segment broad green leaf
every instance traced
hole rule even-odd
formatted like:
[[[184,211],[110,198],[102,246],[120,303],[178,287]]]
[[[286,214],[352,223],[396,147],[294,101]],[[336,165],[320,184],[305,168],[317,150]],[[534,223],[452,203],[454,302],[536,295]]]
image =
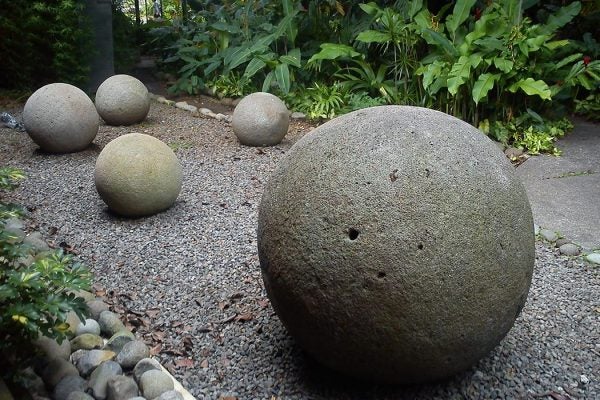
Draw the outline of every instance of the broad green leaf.
[[[301,68],[301,52],[299,48],[294,48],[296,49],[293,49],[286,55],[281,56],[279,59],[282,63],[285,63],[293,66],[297,68]]]
[[[577,79],[581,85],[582,86],[586,89],[588,90],[592,90],[593,88],[593,84],[585,74],[579,74],[577,77]]]
[[[472,93],[472,97],[476,105],[477,105],[482,98],[486,97],[488,93],[493,87],[495,82],[500,78],[501,74],[494,74],[484,73],[479,76],[473,87]]]
[[[298,10],[294,10],[291,14],[286,15],[280,22],[273,33],[276,37],[277,38],[281,37],[292,25],[292,22],[298,13]]]
[[[385,43],[391,41],[392,37],[388,33],[372,30],[368,30],[360,33],[356,38],[356,40],[366,43]]]
[[[461,54],[466,55],[468,51],[467,50],[475,41],[486,36],[487,32],[486,31],[487,22],[493,17],[489,14],[484,14],[475,24],[473,31],[469,33],[465,36],[465,40],[461,47]]]
[[[558,48],[563,47],[569,44],[569,40],[565,39],[563,40],[559,40],[545,43],[544,46],[551,50],[554,50]]]
[[[294,24],[290,24],[286,30],[286,34],[287,38],[292,45],[294,43],[297,36],[298,31],[298,27]],[[285,15],[290,15],[294,14],[295,10],[294,4],[295,2],[291,0],[282,0],[282,4]],[[250,5],[250,2],[247,3]]]
[[[511,71],[514,65],[515,64],[511,61],[504,58],[498,57],[497,57],[493,59],[493,62],[496,68],[497,68],[501,71],[507,73]]]
[[[572,65],[571,69],[567,75],[564,79],[564,82],[569,84],[571,83],[570,81],[585,70],[585,67],[582,60]]]
[[[522,3],[522,0],[505,0],[500,2],[509,21],[511,26],[518,25],[520,21],[522,15],[522,11],[521,7]]]
[[[441,76],[445,63],[441,61],[435,61],[434,63],[430,64],[425,67],[419,69],[417,73],[422,72],[423,78],[422,84],[425,89],[428,89],[435,79]]]
[[[358,6],[366,13],[370,15],[372,15],[376,14],[380,10],[376,3],[374,2],[370,2],[365,4],[363,3]]]
[[[231,70],[240,65],[250,60],[251,55],[253,50],[247,47],[240,46],[235,48],[231,48],[232,50],[228,52],[223,61],[224,64],[227,70]]]
[[[447,82],[448,92],[453,96],[457,94],[460,87],[461,86],[465,83],[465,78],[460,76],[453,76],[455,77],[448,78]]]
[[[504,50],[504,43],[502,43],[502,40],[494,38],[483,38],[475,40],[475,44],[480,47],[479,48],[483,50],[484,49],[489,51],[492,50]]]
[[[526,42],[520,41],[519,43],[518,41],[518,46],[522,53],[527,57],[529,56],[529,48]]]
[[[259,58],[254,57],[248,64],[244,72],[243,76],[250,78],[255,75],[255,74],[266,66],[265,62]]]
[[[408,14],[408,18],[411,19],[423,8],[423,0],[412,0],[409,5]]]
[[[278,64],[275,70],[275,77],[280,89],[284,94],[288,94],[291,86],[290,76],[289,69],[287,64]]]
[[[527,39],[526,42],[528,46],[530,51],[535,51],[539,50],[540,46],[550,37],[547,35],[539,35],[535,37]]]
[[[431,29],[432,27],[432,16],[430,12],[425,8],[419,12],[415,15],[413,20],[417,25],[419,27],[422,29]]]
[[[429,44],[437,46],[441,49],[447,54],[453,57],[458,55],[457,51],[452,43],[444,36],[437,32],[430,29],[425,29],[422,31],[422,35],[426,42]]]
[[[274,78],[274,71],[270,71],[266,76],[264,82],[263,80],[263,85],[261,91],[266,92],[270,92],[272,82]]]
[[[452,15],[448,16],[446,26],[448,30],[451,34],[455,33],[460,25],[469,18],[470,11],[476,2],[476,0],[457,0],[455,5],[453,11]]]
[[[441,88],[446,87],[447,87],[447,79],[444,77],[439,77],[431,84],[429,88],[429,92],[431,95],[435,95]]]
[[[469,78],[470,72],[472,66],[470,57],[465,56],[461,56],[452,66],[449,76],[454,77]]]
[[[225,23],[226,22],[219,21],[210,25],[210,29],[211,28],[218,31],[225,32],[233,34],[241,33],[241,29],[237,26]]]
[[[561,68],[566,65],[578,60],[581,60],[583,55],[582,53],[576,53],[566,57],[554,65],[553,66],[553,70],[557,70]]]
[[[578,0],[564,7],[561,7],[556,13],[549,16],[545,25],[541,26],[541,30],[545,33],[549,34],[553,34],[556,30],[562,27],[571,21],[574,17],[578,15],[581,10],[581,4]]]
[[[482,54],[478,53],[474,53],[469,56],[469,61],[471,65],[472,68],[477,68],[483,59]]]
[[[541,80],[537,80],[537,81],[532,78],[528,78],[526,79],[522,79],[516,82],[507,89],[514,94],[519,88],[528,95],[532,96],[536,95],[545,100],[551,100],[551,93],[550,89],[546,83]]]
[[[219,58],[218,60],[212,62],[206,67],[204,71],[204,75],[207,76],[222,66],[222,62]]]
[[[352,58],[360,56],[360,53],[356,52],[353,47],[341,44],[325,43],[320,45],[321,49],[318,53],[315,54],[308,60],[307,65],[319,60],[334,60],[340,58]]]

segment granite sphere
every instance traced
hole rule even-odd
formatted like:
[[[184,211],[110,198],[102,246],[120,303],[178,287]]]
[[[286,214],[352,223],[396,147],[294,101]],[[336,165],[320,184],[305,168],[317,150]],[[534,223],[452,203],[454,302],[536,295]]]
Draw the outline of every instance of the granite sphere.
[[[260,203],[258,227],[258,249],[264,284],[275,310],[290,333],[309,354],[331,368],[362,379],[390,383],[414,383],[437,380],[467,369],[491,351],[509,331],[526,301],[534,265],[534,235],[532,215],[526,193],[508,160],[491,140],[469,124],[441,112],[409,106],[383,106],[356,111],[325,123],[295,144],[271,176]]]
[[[158,139],[148,135],[136,133],[131,133],[119,137],[108,143],[97,158],[95,170],[95,183],[97,191],[102,199],[112,211],[123,216],[136,217],[151,215],[169,208],[177,198],[182,186],[182,168],[174,152],[164,143]]]
[[[289,112],[285,104],[276,96],[269,93],[257,92],[244,97],[235,108],[232,119],[232,128],[240,143],[249,146],[272,146],[280,143],[287,133],[289,125]]]
[[[128,75],[121,74],[108,77],[98,88],[96,94],[95,102],[98,112],[107,124],[116,126],[123,125],[131,125],[143,121],[146,117],[149,111],[150,105],[150,100],[147,88],[140,80]]]
[[[53,83],[42,87],[36,91],[28,98],[23,111],[23,117],[25,128],[30,137],[42,150],[53,153],[68,153],[82,150],[91,144],[97,134],[99,126],[99,118],[93,103],[87,95],[77,87],[63,83]]]

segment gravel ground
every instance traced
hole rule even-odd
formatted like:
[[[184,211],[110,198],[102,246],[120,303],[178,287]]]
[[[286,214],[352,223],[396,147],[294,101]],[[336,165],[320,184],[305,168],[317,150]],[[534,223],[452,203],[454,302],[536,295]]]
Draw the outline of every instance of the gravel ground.
[[[229,396],[245,399],[506,399],[552,398],[600,399],[600,269],[557,255],[556,251],[538,242],[534,280],[527,304],[510,333],[494,351],[473,368],[447,381],[426,385],[397,387],[363,384],[330,373],[305,356],[288,335],[269,305],[262,283],[256,247],[257,209],[264,184],[277,162],[297,139],[310,130],[310,126],[295,122],[282,145],[261,149],[239,146],[228,123],[195,117],[184,111],[153,103],[146,122],[129,128],[101,126],[93,147],[77,154],[51,155],[40,153],[25,134],[0,127],[0,165],[20,167],[29,177],[9,198],[28,207],[32,218],[30,229],[39,229],[53,245],[73,251],[95,272],[95,288],[151,347],[156,355],[197,399],[214,399]],[[175,205],[165,212],[143,219],[123,219],[110,214],[94,189],[93,175],[95,159],[103,146],[115,137],[128,132],[150,133],[174,147],[184,169],[184,187]],[[7,110],[20,118],[21,107]]]

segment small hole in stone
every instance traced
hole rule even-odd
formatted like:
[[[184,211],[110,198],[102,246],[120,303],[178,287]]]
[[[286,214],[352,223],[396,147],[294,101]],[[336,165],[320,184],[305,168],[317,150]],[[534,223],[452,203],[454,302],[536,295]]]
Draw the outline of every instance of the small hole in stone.
[[[386,273],[383,271],[379,271],[377,275],[379,279],[380,278],[384,278],[386,277]]]
[[[360,232],[357,230],[353,228],[350,228],[348,231],[348,236],[350,240],[356,240],[358,237]]]
[[[417,247],[418,247],[419,250],[422,250],[424,247],[422,243],[419,243]]]

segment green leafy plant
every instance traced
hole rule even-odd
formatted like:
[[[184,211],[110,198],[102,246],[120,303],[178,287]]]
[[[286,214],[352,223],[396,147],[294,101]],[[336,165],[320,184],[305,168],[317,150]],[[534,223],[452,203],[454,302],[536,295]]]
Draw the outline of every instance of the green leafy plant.
[[[249,78],[236,72],[231,72],[226,75],[221,75],[207,82],[206,85],[210,93],[220,98],[227,97],[241,97],[256,91]]]
[[[138,60],[141,52],[140,47],[137,42],[138,36],[142,31],[137,28],[132,20],[126,15],[122,1],[112,0],[112,26],[113,38],[114,60],[115,73],[126,73],[130,71]]]
[[[600,121],[600,93],[594,93],[582,100],[575,100],[576,106],[575,110],[577,114],[581,115],[591,120]]]
[[[560,155],[560,150],[555,147],[556,140],[560,138],[573,129],[573,124],[566,118],[553,121],[545,120],[539,115],[531,110],[527,110],[527,112],[510,122],[505,122],[496,121],[490,125],[486,120],[480,125],[480,129],[493,138],[501,143],[522,149],[533,155],[538,154],[543,152],[555,155]]]
[[[24,6],[23,3],[6,0],[0,0],[0,38],[0,52],[2,59],[0,66],[0,87],[9,88],[36,88],[44,84],[57,81],[70,83],[81,86],[87,82],[90,57],[93,53],[91,44],[92,36],[91,27],[83,13],[84,3],[76,0],[61,0],[33,1]]]
[[[292,110],[303,112],[307,118],[313,120],[330,119],[342,113],[347,95],[345,90],[338,82],[331,85],[320,83],[314,83],[313,85],[300,92],[286,96],[285,101]]]
[[[510,120],[517,110],[535,106],[539,109],[546,107],[551,99],[573,86],[583,85],[589,87],[587,80],[594,79],[594,70],[583,69],[579,64],[580,54],[561,55],[557,50],[569,45],[569,40],[555,40],[556,33],[579,13],[581,6],[579,2],[574,2],[549,15],[545,24],[533,24],[530,19],[522,17],[521,0],[507,0],[492,3],[472,18],[470,13],[477,0],[457,0],[451,13],[444,18],[432,15],[426,10],[420,12],[415,18],[425,39],[433,50],[421,60],[424,66],[417,71],[423,76],[423,85],[428,95],[435,99],[436,107],[476,125],[483,119],[492,116],[500,120]],[[444,19],[444,24],[436,22]]]
[[[77,290],[89,289],[91,276],[87,269],[59,250],[45,254],[33,254],[32,249],[18,240],[11,232],[5,229],[7,218],[20,216],[24,213],[20,207],[0,201],[0,352],[3,362],[0,368],[0,374],[3,378],[12,379],[23,369],[34,352],[31,342],[41,334],[62,341],[69,327],[66,323],[67,315],[70,311],[74,311],[84,320],[86,307],[84,300],[72,293]],[[21,171],[11,168],[0,168],[0,189],[13,190],[24,176]],[[32,255],[36,255],[36,259],[28,259]]]

